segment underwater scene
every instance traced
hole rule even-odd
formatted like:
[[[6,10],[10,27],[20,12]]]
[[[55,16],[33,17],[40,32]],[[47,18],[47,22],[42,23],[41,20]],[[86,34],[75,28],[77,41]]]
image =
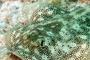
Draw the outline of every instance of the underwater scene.
[[[0,60],[90,60],[90,1],[88,0],[0,0],[0,56]]]

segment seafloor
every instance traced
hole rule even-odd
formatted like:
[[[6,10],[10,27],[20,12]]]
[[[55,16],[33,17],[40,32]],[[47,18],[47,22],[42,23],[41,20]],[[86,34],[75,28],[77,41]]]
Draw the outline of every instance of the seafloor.
[[[54,5],[58,7],[59,9],[60,7],[63,11],[67,11],[69,12],[74,11],[75,8],[80,7],[84,7],[90,4],[90,1],[88,0],[0,0],[0,60],[21,60],[20,58],[16,56],[11,52],[10,53],[6,47],[5,43],[7,43],[6,40],[7,40],[6,35],[8,32],[10,30],[17,26],[18,27],[25,25],[27,25],[33,14],[37,9],[40,5],[42,3],[49,3]],[[65,57],[67,58],[64,59],[63,57],[63,60],[89,60],[90,58],[90,47],[87,48],[89,49],[82,50],[82,49],[79,51],[74,54],[76,55],[74,55],[70,58]],[[84,44],[82,44],[83,48],[84,48],[87,46]],[[89,24],[89,28],[90,26],[90,21],[88,22]],[[85,38],[87,37],[83,36],[81,37]],[[89,39],[90,41],[90,36]],[[90,44],[90,42],[89,44],[88,47]],[[72,57],[75,56],[74,58]]]

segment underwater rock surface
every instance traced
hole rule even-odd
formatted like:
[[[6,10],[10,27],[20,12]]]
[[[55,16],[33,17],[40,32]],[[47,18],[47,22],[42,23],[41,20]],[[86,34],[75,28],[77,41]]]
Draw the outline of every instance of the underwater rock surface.
[[[8,35],[7,38],[8,39],[6,45],[9,51],[16,55],[17,56],[24,60],[67,60],[71,58],[69,57],[73,57],[70,59],[78,59],[76,58],[80,57],[82,51],[86,52],[84,50],[88,49],[90,41],[90,17],[89,19],[90,15],[90,5],[87,5],[89,6],[79,8],[71,12],[63,11],[63,10],[56,7],[50,4],[46,3],[45,3],[39,7],[35,12],[31,18],[30,22],[26,25],[21,27],[13,28],[13,29],[9,31],[7,35]]]

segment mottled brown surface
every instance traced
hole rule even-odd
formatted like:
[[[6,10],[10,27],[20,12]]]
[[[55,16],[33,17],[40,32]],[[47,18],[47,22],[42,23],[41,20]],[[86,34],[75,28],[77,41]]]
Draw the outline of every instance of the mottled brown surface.
[[[7,55],[10,56],[6,59],[9,60],[23,60],[21,59],[15,55],[10,52],[7,52]]]

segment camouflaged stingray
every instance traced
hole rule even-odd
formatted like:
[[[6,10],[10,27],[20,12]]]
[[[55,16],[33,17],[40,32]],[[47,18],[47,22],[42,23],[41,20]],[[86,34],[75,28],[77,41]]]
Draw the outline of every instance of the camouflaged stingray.
[[[9,51],[21,58],[23,60],[64,60],[67,56],[69,57],[73,55],[71,54],[73,54],[80,49],[81,45],[82,44],[86,44],[86,48],[87,50],[90,38],[90,5],[89,5],[85,7],[79,7],[73,11],[71,12],[67,12],[60,9],[50,4],[44,3],[46,4],[41,4],[43,5],[39,7],[33,15],[31,20],[30,21],[27,25],[16,28],[13,28],[8,34],[7,41],[6,45]]]

